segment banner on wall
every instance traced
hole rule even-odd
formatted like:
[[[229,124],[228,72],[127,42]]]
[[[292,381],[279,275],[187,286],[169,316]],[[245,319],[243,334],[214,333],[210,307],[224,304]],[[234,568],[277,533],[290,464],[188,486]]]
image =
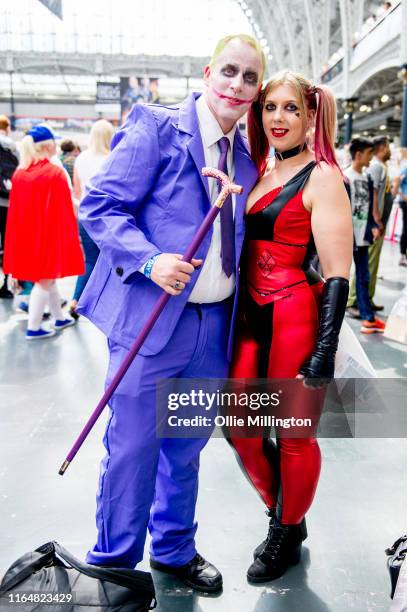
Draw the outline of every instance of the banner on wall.
[[[132,75],[130,76],[120,78],[120,94],[121,116],[121,122],[124,122],[127,116],[135,104],[144,103],[159,103],[159,79],[157,78],[141,77]]]
[[[99,113],[114,113],[118,118],[121,111],[120,97],[121,88],[119,82],[112,82],[98,81],[96,84],[96,99],[95,110]]]

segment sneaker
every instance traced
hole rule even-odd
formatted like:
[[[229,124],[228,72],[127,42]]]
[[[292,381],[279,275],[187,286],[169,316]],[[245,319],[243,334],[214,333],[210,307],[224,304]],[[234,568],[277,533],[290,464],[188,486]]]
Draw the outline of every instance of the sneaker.
[[[26,340],[32,340],[43,339],[51,337],[55,335],[55,331],[53,330],[45,330],[41,328],[38,330],[27,330],[26,333]]]
[[[72,326],[76,324],[76,320],[69,318],[62,320],[56,320],[53,326],[56,331],[60,331],[70,326]]]
[[[346,308],[346,313],[351,317],[357,319],[361,319],[360,313],[358,308],[354,306],[351,306]]]
[[[402,266],[407,267],[407,257],[406,255],[402,255],[399,261],[399,265]]]
[[[27,302],[23,301],[21,301],[16,308],[16,312],[28,314],[29,310],[29,306]],[[45,312],[42,317],[43,322],[44,321],[48,320],[51,316],[50,312]]]
[[[16,308],[16,312],[28,314],[28,308],[29,310],[28,303],[24,301],[23,301],[21,301]]]
[[[376,317],[374,321],[370,321],[366,320],[362,321],[361,333],[369,334],[376,333],[383,333],[385,328],[385,323],[380,319]]]

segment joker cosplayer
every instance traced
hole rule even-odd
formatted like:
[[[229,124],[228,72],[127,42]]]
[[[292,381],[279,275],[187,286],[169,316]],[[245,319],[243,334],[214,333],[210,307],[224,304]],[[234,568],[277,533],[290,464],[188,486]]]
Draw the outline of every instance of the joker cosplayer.
[[[243,215],[247,196],[257,179],[257,172],[236,124],[257,96],[265,69],[265,59],[258,42],[244,34],[221,39],[204,74],[206,89],[203,95],[193,94],[177,107],[136,105],[113,142],[113,150],[102,170],[91,182],[89,193],[81,203],[80,221],[102,251],[77,309],[107,335],[110,354],[107,384],[114,375],[163,290],[174,296],[169,302],[110,402],[110,415],[104,439],[107,454],[102,463],[97,503],[98,541],[87,557],[88,562],[96,565],[133,567],[142,559],[147,528],[151,534],[151,567],[175,575],[197,590],[216,591],[222,588],[222,577],[219,571],[197,553],[194,540],[197,524],[194,519],[198,482],[199,454],[208,439],[156,439],[155,384],[161,378],[227,377],[236,305],[236,287],[238,264],[244,233]],[[191,264],[181,261],[181,256],[195,234],[217,194],[217,183],[201,176],[202,166],[217,167],[244,188],[243,195],[229,198]]]

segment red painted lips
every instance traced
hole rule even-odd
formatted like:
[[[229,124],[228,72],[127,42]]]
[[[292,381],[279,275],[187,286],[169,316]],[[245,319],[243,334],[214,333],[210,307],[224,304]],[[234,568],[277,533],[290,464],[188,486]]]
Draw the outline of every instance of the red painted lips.
[[[235,106],[238,106],[246,104],[251,104],[252,100],[241,99],[228,96],[225,95],[215,90],[216,95],[220,98],[223,99],[227,100],[228,103]]]
[[[288,129],[278,128],[273,128],[271,131],[273,137],[277,138],[281,138],[285,136],[288,132],[289,131]]]

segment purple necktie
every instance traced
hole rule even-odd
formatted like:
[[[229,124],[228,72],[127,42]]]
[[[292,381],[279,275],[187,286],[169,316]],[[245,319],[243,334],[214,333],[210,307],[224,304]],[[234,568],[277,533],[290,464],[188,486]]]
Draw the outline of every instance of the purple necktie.
[[[220,210],[221,230],[221,250],[222,268],[228,278],[234,272],[235,262],[234,229],[232,198],[230,194]],[[227,155],[229,147],[229,139],[226,137],[222,137],[218,142],[220,150],[220,156],[218,165],[218,169],[228,175],[227,162]]]

